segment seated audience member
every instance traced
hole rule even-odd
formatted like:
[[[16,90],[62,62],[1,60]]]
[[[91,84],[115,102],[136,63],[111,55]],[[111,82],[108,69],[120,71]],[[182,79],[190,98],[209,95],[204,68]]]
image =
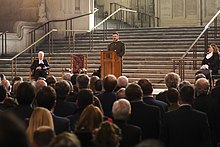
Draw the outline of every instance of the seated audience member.
[[[212,99],[213,97],[216,101],[217,100],[219,106],[220,108],[220,80],[219,78],[216,82],[215,86],[212,90],[211,88],[211,93]]]
[[[33,137],[35,147],[47,147],[51,141],[55,136],[55,132],[54,131],[51,127],[47,126],[42,126],[38,127],[34,132]]]
[[[7,92],[6,88],[2,85],[0,85],[0,106],[4,100],[7,96]]]
[[[35,89],[36,95],[41,88],[42,90],[42,87],[47,86],[47,84],[45,80],[38,79],[35,83]]]
[[[212,142],[212,146],[217,146],[217,142],[220,142],[220,111],[219,106],[216,101],[215,99],[211,98],[210,94],[209,93],[210,86],[209,85],[209,81],[205,78],[201,78],[197,80],[195,84],[195,90],[196,96],[194,101],[193,108],[194,108],[207,114],[211,132]]]
[[[97,76],[92,76],[90,79],[90,87],[89,85],[90,88],[93,92],[94,94],[96,91],[95,86],[95,82],[100,78]]]
[[[177,89],[179,92],[182,87],[187,85],[190,86],[192,84],[188,81],[184,80],[183,82],[182,80],[177,88]]]
[[[33,137],[34,133],[38,128],[38,127],[43,126],[47,126],[53,129],[54,129],[54,126],[51,114],[50,113],[47,109],[40,107],[36,107],[33,112],[31,116],[27,130],[27,134],[30,145],[32,146],[34,145],[34,141]]]
[[[164,146],[161,141],[154,139],[147,139],[149,140],[145,140],[140,143],[134,147],[164,147]]]
[[[203,65],[200,67],[200,71],[199,69],[195,74],[195,76],[199,74],[201,74],[205,75],[205,78],[209,80],[211,75],[210,71],[209,70],[209,66],[207,65]]]
[[[18,86],[24,81],[18,81],[14,83],[13,86],[13,93],[12,97],[15,98],[16,98]]]
[[[95,130],[94,135],[94,142],[96,146],[97,147],[118,147],[120,145],[121,137],[121,131],[119,127],[118,129],[118,126],[113,123],[106,121],[107,122],[103,122],[99,128]]]
[[[63,80],[70,81],[71,81],[72,74],[70,73],[65,73],[63,77]]]
[[[194,88],[191,86],[185,86],[181,88],[180,93],[180,108],[176,110],[165,113],[161,135],[161,139],[164,143],[166,147],[194,147],[198,146],[203,147],[211,147],[211,141],[209,128],[208,119],[206,114],[200,111],[196,110],[192,108],[192,104],[194,99]]]
[[[158,100],[156,100],[153,96],[153,86],[151,82],[149,80],[145,79],[140,79],[138,82],[138,86],[139,84],[143,92],[143,101],[147,104],[157,106],[159,107],[161,112],[161,116],[163,117],[164,113],[168,111],[168,104],[162,101]]]
[[[11,95],[11,85],[9,81],[7,80],[2,80],[1,82],[1,86],[2,84],[5,88],[7,92],[7,96],[10,97],[11,97],[12,93]]]
[[[101,123],[102,123],[103,119],[103,115],[99,108],[91,104],[92,105],[88,105],[84,110],[81,115],[78,123],[76,129],[75,133],[80,141],[81,141],[81,146],[84,147],[89,147],[94,146],[93,139],[93,134],[92,134],[95,129],[99,128]]]
[[[4,74],[0,74],[0,81],[5,80],[6,80],[6,76]]]
[[[18,105],[18,103],[16,99],[10,97],[6,97],[8,98],[5,98],[3,102],[1,108],[0,106],[0,110],[4,110],[3,111],[12,109],[17,107]]]
[[[50,68],[47,60],[45,59],[44,58],[44,53],[43,51],[39,51],[38,54],[38,58],[35,60],[34,61],[31,66],[32,74],[33,75],[35,80],[37,81],[39,77],[42,77],[46,79],[48,74],[48,69]]]
[[[159,137],[161,124],[161,116],[159,107],[151,105],[149,105],[143,102],[143,92],[141,88],[138,84],[130,84],[126,89],[126,96],[129,100],[131,105],[131,113],[130,118],[128,121],[128,123],[141,127],[142,131],[142,138],[145,139],[153,138],[157,139]]]
[[[122,139],[120,143],[120,146],[123,147],[132,147],[139,143],[141,140],[142,139],[141,128],[137,126],[133,125],[127,123],[127,119],[128,120],[131,113],[131,108],[130,103],[128,100],[124,99],[120,99],[116,101],[115,101],[112,108],[113,117],[114,121],[113,122],[121,129],[122,133]]]
[[[95,90],[94,95],[97,96],[102,93],[102,81],[103,80],[99,79],[95,82]]]
[[[172,88],[178,88],[179,85],[181,80],[179,75],[177,73],[171,72],[165,75],[165,82],[167,89]],[[156,94],[156,99],[159,100],[166,102],[168,104],[169,104],[167,99],[166,94],[167,90],[166,90],[162,92],[160,92],[157,96]]]
[[[56,114],[58,116],[65,117],[69,115],[73,114],[76,109],[76,104],[71,102],[68,102],[66,99],[70,92],[70,88],[69,84],[66,80],[62,80],[58,82],[55,85],[56,96],[57,96],[55,109],[54,110],[54,114]]]
[[[14,87],[15,83],[20,82],[20,83],[23,82],[23,78],[19,76],[17,76],[13,78],[12,81],[12,85],[11,83],[12,86],[11,91],[12,89],[11,93],[12,91],[12,95],[10,96],[15,97],[14,94]]]
[[[171,89],[168,89],[167,93],[167,97],[169,104],[168,111],[172,111],[178,109],[179,107],[179,91],[178,90],[174,88],[169,88]]]
[[[92,76],[96,76],[100,78],[101,78],[101,66],[99,66],[98,70],[95,70],[92,75]]]
[[[33,109],[32,104],[35,98],[35,91],[34,87],[32,83],[24,82],[23,82],[18,86],[17,91],[16,97],[19,105],[15,108],[11,109],[19,118],[27,124],[30,117],[33,111]]]
[[[39,107],[43,107],[49,110],[51,113],[53,120],[55,132],[57,134],[59,134],[66,131],[70,132],[70,123],[68,119],[64,117],[61,117],[57,116],[53,113],[55,105],[56,105],[56,94],[55,90],[51,87],[49,86],[45,86],[39,91],[36,97],[36,105]]]
[[[102,105],[104,113],[104,115],[108,117],[112,117],[112,106],[113,104],[116,100],[116,95],[114,91],[114,90],[117,84],[117,80],[115,76],[113,75],[107,75],[103,80],[103,82],[104,92],[97,96],[99,99]]]
[[[121,88],[126,88],[128,84],[128,78],[125,76],[119,76],[117,79],[117,84],[114,91],[116,92]]]
[[[54,138],[52,140],[48,146],[49,147],[81,147],[80,141],[78,139],[76,135],[71,133],[65,132],[63,133],[58,135]]]
[[[26,131],[26,129],[22,121],[18,119],[15,115],[6,111],[7,112],[0,113],[0,146],[3,147],[29,147],[29,145],[26,134],[25,129]]]
[[[196,75],[195,76],[195,83],[198,79],[202,78],[206,78],[206,76],[204,74],[200,73]]]
[[[125,88],[120,88],[116,93],[116,99],[118,100],[123,98],[126,99],[125,89],[126,90]]]
[[[93,95],[92,90],[88,89],[82,89],[78,94],[77,104],[77,108],[73,115],[71,115],[67,117],[70,121],[70,125],[72,130],[74,131],[75,130],[75,126],[76,122],[78,122],[79,119],[81,114],[86,107],[91,104],[93,104],[94,100],[94,96]]]
[[[57,81],[56,77],[52,75],[53,76],[48,76],[46,79],[47,85],[53,87],[54,89],[54,87],[57,82]]]

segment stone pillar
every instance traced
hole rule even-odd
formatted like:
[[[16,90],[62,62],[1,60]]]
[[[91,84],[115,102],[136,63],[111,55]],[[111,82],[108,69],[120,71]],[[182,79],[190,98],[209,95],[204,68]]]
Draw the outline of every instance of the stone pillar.
[[[45,0],[41,0],[41,2],[39,8],[39,17],[38,22],[43,23],[48,21],[46,14],[46,1]]]

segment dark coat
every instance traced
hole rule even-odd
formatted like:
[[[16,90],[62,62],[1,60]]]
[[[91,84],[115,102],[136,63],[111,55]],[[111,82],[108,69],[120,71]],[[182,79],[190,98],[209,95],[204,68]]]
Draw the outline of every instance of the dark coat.
[[[44,64],[39,64],[39,59],[36,59],[32,64],[30,68],[31,68],[32,72],[32,77],[33,75],[36,81],[39,77],[43,77],[46,78],[48,74],[48,69],[50,68],[47,60],[45,59],[43,59]],[[40,66],[42,68],[39,70],[35,69],[38,67]]]
[[[205,57],[204,58],[202,62],[202,65],[207,64],[212,71],[212,75],[217,75],[218,74],[219,64],[219,56],[218,51],[217,53],[213,53],[212,57],[208,59]]]
[[[189,105],[185,105],[174,111],[169,112],[165,114],[163,124],[162,126],[161,139],[165,144],[166,146],[164,147],[211,147],[211,143],[209,126],[208,119],[206,114],[200,111],[194,109]]]
[[[151,138],[158,139],[160,133],[161,121],[161,116],[160,111],[158,107],[146,104],[142,101],[137,101],[135,102],[131,102],[131,113],[130,118],[128,121],[129,124],[131,124],[139,126],[142,130],[142,137],[143,139],[147,139]]]
[[[70,132],[70,121],[66,118],[57,116],[53,114],[52,115],[54,125],[55,133],[58,134],[59,134],[66,131],[69,132]]]
[[[113,42],[108,45],[108,51],[116,51],[116,54],[121,57],[125,54],[125,46],[123,42],[121,41],[116,41],[118,42]]]
[[[122,139],[120,143],[120,147],[132,147],[139,143],[142,139],[142,132],[140,127],[133,125],[129,124],[125,121],[119,120],[114,120],[114,123],[121,129],[122,133]]]

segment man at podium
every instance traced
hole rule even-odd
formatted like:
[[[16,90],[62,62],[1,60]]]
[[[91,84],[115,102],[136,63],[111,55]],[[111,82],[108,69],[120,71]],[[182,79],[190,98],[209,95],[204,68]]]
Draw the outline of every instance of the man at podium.
[[[118,56],[121,57],[125,54],[125,46],[123,42],[119,40],[119,34],[116,32],[115,32],[112,34],[113,42],[108,45],[108,51],[115,51]]]

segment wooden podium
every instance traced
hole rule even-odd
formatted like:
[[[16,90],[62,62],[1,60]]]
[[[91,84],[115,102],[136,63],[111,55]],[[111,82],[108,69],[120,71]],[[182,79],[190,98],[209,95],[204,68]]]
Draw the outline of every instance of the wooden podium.
[[[116,51],[101,51],[101,78],[104,78],[106,75],[111,74],[115,75],[118,79],[119,75],[120,77],[122,73],[122,61],[121,57],[118,56],[115,52]]]

